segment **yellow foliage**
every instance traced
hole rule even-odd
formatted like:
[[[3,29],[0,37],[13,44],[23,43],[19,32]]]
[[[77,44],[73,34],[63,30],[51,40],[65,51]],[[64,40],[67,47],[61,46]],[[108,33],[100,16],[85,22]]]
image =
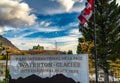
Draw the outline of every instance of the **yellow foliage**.
[[[4,57],[0,55],[0,60],[4,59],[2,58]]]
[[[90,42],[88,45],[88,53],[92,52],[91,51],[91,49],[94,45],[94,42]]]
[[[91,73],[94,73],[94,68],[93,61],[94,60],[90,59],[91,56],[92,58],[91,51],[94,45],[94,42],[92,41],[87,41],[83,36],[82,41],[81,43],[80,41],[80,45],[79,43],[81,50],[80,48],[81,53],[87,53],[89,55],[89,70],[90,68],[89,72]]]
[[[84,53],[88,53],[89,54],[90,53],[93,46],[94,46],[94,42],[92,41],[93,42],[87,41],[86,41],[84,37],[82,38],[83,42],[82,41],[80,45],[81,47],[81,52]]]

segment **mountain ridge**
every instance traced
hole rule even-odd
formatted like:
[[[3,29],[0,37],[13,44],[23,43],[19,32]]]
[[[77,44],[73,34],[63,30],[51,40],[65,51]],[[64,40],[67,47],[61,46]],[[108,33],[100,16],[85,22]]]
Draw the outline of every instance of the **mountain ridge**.
[[[11,41],[10,41],[6,38],[0,35],[0,42],[5,49],[5,50],[9,50],[11,54],[21,54],[21,51],[13,44],[12,43]]]
[[[10,82],[8,83],[35,83],[33,82],[38,83],[79,83],[81,82],[76,82],[71,78],[69,78],[65,76],[62,74],[57,74],[52,77],[50,77],[42,78],[38,76],[33,74],[34,75],[29,76],[25,78],[21,78],[21,77],[17,79],[10,79]]]

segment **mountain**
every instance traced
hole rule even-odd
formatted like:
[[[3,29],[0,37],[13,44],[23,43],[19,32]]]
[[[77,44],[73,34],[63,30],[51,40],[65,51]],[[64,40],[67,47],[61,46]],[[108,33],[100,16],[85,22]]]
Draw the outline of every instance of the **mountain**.
[[[54,77],[48,78],[50,77],[42,78],[41,77],[34,75],[32,75],[25,78],[21,78],[21,77],[15,80],[16,79],[10,79],[10,82],[8,83],[35,83],[33,82],[38,83],[79,83],[81,82],[76,82],[71,78],[69,78],[65,76],[62,74],[58,74],[56,75],[52,76]]]
[[[5,38],[0,35],[0,42],[5,49],[4,51],[9,50],[11,54],[21,54],[21,51],[14,45],[6,38]]]

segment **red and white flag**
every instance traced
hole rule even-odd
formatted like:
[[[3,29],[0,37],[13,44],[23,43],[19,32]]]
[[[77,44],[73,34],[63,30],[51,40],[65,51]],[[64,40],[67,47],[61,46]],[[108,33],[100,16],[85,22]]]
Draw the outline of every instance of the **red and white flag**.
[[[82,22],[80,23],[84,25],[87,21],[88,21],[92,14],[93,6],[93,0],[88,0],[88,3],[87,1],[86,6],[79,16],[78,19]]]

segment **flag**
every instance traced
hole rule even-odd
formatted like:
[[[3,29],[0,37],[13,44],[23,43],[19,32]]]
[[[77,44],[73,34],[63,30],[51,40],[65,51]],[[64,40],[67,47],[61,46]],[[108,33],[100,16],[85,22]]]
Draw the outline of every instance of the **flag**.
[[[80,23],[84,25],[89,19],[92,15],[93,5],[93,0],[88,0],[88,2],[86,2],[85,7],[84,9],[78,17],[78,19],[82,22]]]

